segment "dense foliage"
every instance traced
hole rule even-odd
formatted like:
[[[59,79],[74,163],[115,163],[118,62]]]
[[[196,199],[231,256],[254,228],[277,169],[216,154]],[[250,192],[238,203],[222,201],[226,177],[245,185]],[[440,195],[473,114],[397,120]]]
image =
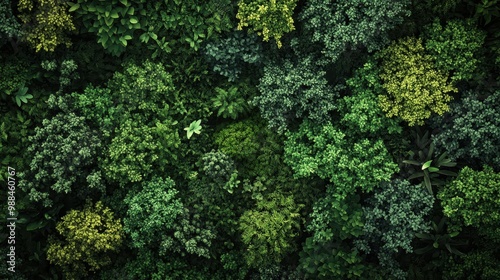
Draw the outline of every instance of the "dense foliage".
[[[420,125],[434,113],[441,115],[449,110],[448,102],[452,100],[450,93],[458,91],[448,81],[448,76],[446,72],[436,69],[431,56],[426,53],[421,40],[409,37],[396,41],[376,55],[382,60],[380,76],[386,93],[379,95],[379,104],[383,111],[390,117],[397,116],[407,122],[409,126]]]
[[[0,0],[0,175],[1,219],[8,222],[0,232],[0,261],[4,263],[0,279],[248,280],[357,279],[498,279],[500,263],[500,175],[500,0],[163,0]]]

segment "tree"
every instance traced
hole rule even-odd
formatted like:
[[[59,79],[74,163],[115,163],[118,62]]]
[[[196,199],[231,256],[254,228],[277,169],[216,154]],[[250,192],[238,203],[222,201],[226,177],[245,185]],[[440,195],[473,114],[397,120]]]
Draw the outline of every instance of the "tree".
[[[185,44],[197,51],[204,39],[212,37],[214,32],[221,32],[229,28],[231,24],[227,14],[219,6],[231,6],[228,0],[217,1],[206,1],[201,4],[196,1],[172,1],[149,3],[144,0],[130,0],[124,1],[114,0],[106,2],[95,0],[79,0],[69,8],[81,19],[85,27],[90,32],[97,33],[98,41],[107,51],[116,56],[121,55],[129,44],[129,42],[140,42],[146,44],[147,48],[154,51],[152,55],[153,59],[163,53],[170,53],[175,45],[181,45],[183,49]]]
[[[431,138],[439,151],[446,151],[452,160],[459,160],[473,166],[479,167],[484,164],[491,164],[493,167],[500,166],[500,121],[498,117],[500,110],[497,105],[500,101],[500,89],[490,94],[470,91],[464,92],[462,98],[459,102],[452,105],[451,112],[445,116],[436,118],[433,124],[434,127],[439,128],[438,133]]]
[[[353,0],[345,1],[334,1],[312,0],[308,1],[299,18],[304,24],[305,29],[311,33],[311,38],[312,42],[321,42],[324,46],[323,54],[333,61],[336,61],[343,52],[349,49],[356,49],[360,47],[366,47],[369,52],[375,51],[385,46],[389,41],[389,35],[387,33],[402,23],[404,18],[410,15],[409,6],[411,1],[407,0],[390,1],[392,0],[376,1]]]
[[[363,235],[356,243],[357,248],[368,253],[373,252],[377,254],[381,266],[391,273],[395,278],[404,279],[404,274],[398,266],[394,256],[401,250],[410,253],[414,251],[411,245],[416,233],[422,233],[429,232],[430,226],[426,219],[432,209],[434,201],[434,197],[430,194],[421,186],[412,186],[409,182],[397,179],[389,183],[382,183],[380,188],[376,189],[372,198],[368,200],[369,206],[363,208],[365,219],[363,231]]]
[[[325,196],[317,200],[313,206],[313,211],[310,215],[311,221],[307,228],[313,235],[313,241],[319,243],[334,241],[344,240],[357,237],[362,234],[363,224],[363,212],[360,204],[358,195],[352,194],[345,198],[335,192],[334,186],[327,186],[327,192]]]
[[[228,81],[233,82],[238,78],[244,69],[251,65],[260,65],[263,59],[261,43],[258,41],[258,37],[254,34],[247,34],[241,31],[233,31],[224,37],[207,43],[203,50],[205,55],[212,66],[212,71],[228,78]]]
[[[355,72],[354,76],[346,81],[346,83],[351,91],[351,95],[347,95],[340,100],[339,105],[339,111],[342,117],[340,123],[352,131],[357,131],[362,134],[367,133],[379,135],[401,133],[402,129],[399,124],[399,120],[387,118],[378,104],[378,96],[384,93],[384,89],[381,81],[379,77],[379,70],[376,65],[376,61],[370,60]]]
[[[489,238],[496,241],[500,241],[500,230],[497,225],[500,220],[500,199],[498,189],[500,186],[500,174],[495,172],[491,167],[485,165],[482,171],[476,171],[468,167],[464,167],[459,173],[457,178],[448,184],[439,192],[437,196],[441,201],[443,212],[457,227],[468,226],[473,226],[478,228],[480,234],[484,235]]]
[[[323,242],[318,243],[313,241],[312,237],[306,239],[302,252],[300,252],[299,269],[309,279],[385,279],[376,273],[375,268],[363,263],[363,258],[358,250],[354,248],[350,248],[347,244],[335,241]]]
[[[332,87],[328,85],[324,76],[326,72],[322,70],[318,71],[310,56],[305,58],[300,58],[296,63],[286,59],[282,64],[275,64],[267,65],[264,69],[264,75],[260,80],[258,87],[260,94],[251,101],[251,104],[259,107],[262,117],[268,121],[270,128],[282,133],[288,129],[289,124],[298,118],[307,117],[320,123],[326,121],[329,117],[329,112],[336,108],[336,98],[338,94]]]
[[[15,37],[21,37],[21,26],[14,16],[12,10],[11,5],[12,5],[10,0],[1,0],[0,3],[0,46],[2,46],[5,40]]]
[[[411,126],[424,124],[424,121],[430,117],[432,112],[442,115],[449,110],[448,102],[453,98],[448,94],[458,90],[448,82],[448,73],[437,69],[433,63],[432,57],[426,53],[421,39],[409,37],[394,42],[375,56],[381,60],[380,78],[383,80],[383,86],[387,93],[379,95],[379,105],[388,117],[399,116]]]
[[[19,17],[23,23],[24,35],[24,39],[38,52],[42,50],[49,52],[53,52],[57,46],[63,44],[69,47],[71,43],[66,33],[76,30],[72,18],[68,13],[65,0],[21,0],[18,4],[18,8],[21,13]]]
[[[100,171],[95,170],[96,158],[101,150],[101,141],[97,132],[86,125],[85,119],[71,113],[59,113],[52,118],[43,120],[42,127],[35,128],[35,135],[28,137],[31,144],[27,150],[32,158],[29,169],[20,174],[19,186],[27,193],[32,201],[42,202],[45,207],[50,207],[53,203],[53,194],[66,194],[74,191],[79,197],[83,198],[93,189],[105,191],[100,178]]]
[[[249,265],[253,267],[257,267],[271,262],[279,264],[284,257],[295,249],[293,239],[298,236],[298,232],[300,228],[300,209],[304,205],[297,205],[294,201],[293,196],[287,195],[280,193],[272,193],[266,198],[257,202],[256,208],[251,210],[245,211],[239,220],[239,226],[242,233],[242,240],[247,248],[247,253],[245,257]]]
[[[282,46],[281,39],[284,34],[294,30],[294,21],[292,17],[295,8],[297,4],[298,0],[240,0],[238,4],[239,9],[236,16],[240,21],[238,25],[238,30],[251,26],[251,30],[256,31],[259,36],[262,36],[264,41],[268,41],[270,37],[274,38],[279,49]]]
[[[175,188],[175,182],[169,178],[165,179],[155,177],[150,181],[143,183],[141,190],[130,192],[124,200],[128,207],[127,215],[124,220],[124,231],[131,236],[132,242],[131,247],[143,250],[149,250],[153,248],[159,248],[160,255],[164,255],[168,252],[184,252],[209,258],[209,253],[208,248],[215,235],[208,229],[201,228],[199,217],[189,215],[189,211],[177,196],[178,192]]]
[[[128,183],[140,182],[148,178],[157,170],[165,171],[167,166],[176,158],[171,149],[178,146],[179,139],[178,132],[172,127],[175,123],[168,121],[165,123],[157,122],[155,126],[149,126],[144,124],[139,120],[131,117],[119,126],[107,150],[105,157],[102,162],[103,171],[107,179],[113,182],[118,182],[120,186],[124,186]]]
[[[451,79],[453,82],[462,81],[466,81],[474,78],[478,80],[481,76],[477,72],[482,46],[486,37],[486,32],[477,28],[471,20],[454,20],[448,21],[444,27],[436,20],[425,28],[425,48],[434,59],[436,68],[451,73]]]
[[[61,240],[53,236],[49,241],[49,246],[47,252],[47,258],[50,262],[62,267],[65,273],[66,279],[81,279],[88,275],[88,271],[94,272],[111,263],[111,259],[107,253],[111,252],[118,251],[123,241],[124,235],[120,219],[114,219],[112,211],[103,205],[100,201],[93,205],[88,201],[83,210],[72,210],[60,219],[56,227],[58,234],[64,238]]]
[[[358,188],[366,192],[371,190],[382,181],[389,181],[393,173],[398,172],[398,166],[392,160],[381,140],[359,139],[348,138],[346,134],[329,122],[323,125],[317,125],[306,118],[296,132],[290,132],[286,134],[284,162],[293,169],[295,178],[305,178],[314,175],[330,181],[336,188],[335,192],[344,196],[351,194]]]

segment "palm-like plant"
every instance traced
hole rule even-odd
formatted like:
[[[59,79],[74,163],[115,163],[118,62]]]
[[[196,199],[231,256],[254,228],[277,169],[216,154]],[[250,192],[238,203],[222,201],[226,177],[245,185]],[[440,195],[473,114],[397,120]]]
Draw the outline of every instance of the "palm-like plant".
[[[429,134],[428,131],[422,136],[417,132],[415,144],[418,146],[418,150],[409,152],[411,159],[403,160],[404,163],[420,167],[420,170],[413,170],[412,175],[408,178],[409,180],[423,177],[423,182],[430,194],[433,194],[432,185],[442,185],[446,182],[439,178],[442,175],[456,177],[457,173],[447,170],[441,169],[444,167],[452,167],[456,166],[456,162],[451,161],[447,156],[448,156],[446,152],[442,153],[439,157],[433,159],[434,153],[434,145],[429,138]]]
[[[424,247],[416,249],[415,252],[417,254],[423,254],[428,253],[434,251],[433,256],[437,257],[444,252],[449,252],[449,253],[463,256],[464,254],[455,247],[460,246],[468,245],[467,241],[453,239],[460,234],[456,232],[449,233],[446,229],[447,217],[442,217],[437,225],[433,220],[432,223],[432,233],[416,233],[415,236],[419,238],[423,242],[429,244]]]

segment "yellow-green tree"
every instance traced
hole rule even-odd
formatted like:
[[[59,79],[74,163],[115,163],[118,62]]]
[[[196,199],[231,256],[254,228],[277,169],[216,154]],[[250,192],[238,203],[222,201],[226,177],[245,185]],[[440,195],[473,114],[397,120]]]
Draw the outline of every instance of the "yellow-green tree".
[[[432,112],[442,115],[449,110],[448,104],[452,99],[449,93],[458,91],[448,80],[448,73],[437,69],[434,64],[431,56],[425,52],[421,39],[410,37],[404,38],[392,43],[389,47],[379,52],[376,56],[381,59],[380,77],[387,93],[379,95],[379,105],[388,117],[399,116],[411,126],[424,124],[424,121],[430,117]]]
[[[281,48],[282,44],[280,40],[285,33],[295,30],[294,21],[292,17],[295,8],[297,4],[297,0],[241,0],[238,4],[239,9],[236,16],[240,21],[237,28],[241,31],[243,27],[251,27],[251,30],[256,31],[259,36],[262,36],[264,41],[268,41],[270,37],[275,38],[278,48]]]
[[[66,279],[79,279],[88,275],[87,271],[94,271],[98,270],[102,267],[111,263],[111,259],[105,253],[117,250],[122,243],[124,235],[120,219],[114,219],[113,212],[99,201],[93,206],[89,201],[85,206],[83,210],[72,210],[68,212],[56,226],[57,231],[64,238],[61,240],[52,236],[49,238],[49,247],[47,253],[47,259],[53,264],[60,265],[65,273]]]
[[[58,45],[63,44],[67,46],[71,44],[68,37],[65,33],[76,29],[73,23],[73,19],[68,12],[68,6],[66,6],[67,1],[63,0],[20,0],[18,4],[18,8],[21,13],[19,17],[24,24],[25,34],[25,39],[37,52],[41,50],[53,52]]]

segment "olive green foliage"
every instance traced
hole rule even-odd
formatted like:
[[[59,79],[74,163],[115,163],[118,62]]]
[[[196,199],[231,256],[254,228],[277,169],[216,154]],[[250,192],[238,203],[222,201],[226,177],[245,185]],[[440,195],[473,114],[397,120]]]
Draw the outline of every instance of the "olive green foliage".
[[[449,260],[449,264],[445,267],[442,279],[447,280],[461,279],[468,280],[482,279],[483,280],[496,280],[500,274],[500,269],[498,265],[499,261],[498,254],[495,250],[475,250],[460,258],[460,260],[456,261],[451,258]]]
[[[151,180],[142,184],[142,189],[137,192],[131,192],[124,201],[128,206],[127,215],[124,220],[124,230],[132,239],[132,247],[143,249],[159,248],[162,255],[168,252],[185,252],[201,256],[208,257],[208,248],[214,235],[210,230],[201,228],[197,217],[190,217],[188,210],[184,208],[183,204],[177,196],[178,192],[175,188],[174,180],[155,177]]]
[[[359,0],[337,1],[311,0],[307,2],[306,6],[300,15],[300,20],[304,22],[304,28],[312,34],[311,38],[312,42],[321,42],[324,46],[323,54],[330,59],[336,61],[344,51],[361,47],[366,47],[369,52],[377,50],[385,46],[389,41],[388,32],[396,27],[403,22],[404,18],[410,15],[409,6],[410,0],[399,0],[369,1]]]
[[[97,133],[86,125],[84,118],[71,113],[60,113],[52,118],[43,120],[41,127],[35,128],[35,135],[28,137],[31,144],[27,149],[31,159],[30,168],[19,175],[22,179],[18,184],[29,196],[32,201],[41,201],[45,207],[52,206],[53,198],[53,193],[62,194],[75,193],[81,197],[85,197],[87,190],[97,189],[103,191],[103,186],[100,181],[100,171],[93,169],[96,162],[96,157],[101,149],[101,141]]]
[[[288,132],[285,144],[285,162],[293,169],[295,178],[305,178],[315,175],[323,179],[327,179],[335,185],[336,192],[344,196],[354,192],[356,188],[360,188],[364,191],[369,191],[383,181],[389,181],[393,173],[398,172],[398,166],[392,160],[381,140],[359,139],[351,139],[343,132],[330,123],[319,125],[305,119],[296,132]]]
[[[393,262],[393,256],[401,250],[409,253],[414,252],[411,243],[416,233],[425,233],[430,231],[430,225],[426,219],[433,207],[434,199],[422,186],[416,186],[412,185],[407,181],[397,179],[389,183],[382,183],[380,187],[376,189],[372,199],[368,200],[369,206],[364,208],[365,223],[363,229],[364,235],[355,243],[359,249],[368,253],[372,252],[377,253],[380,264],[397,278],[401,278],[401,272]]]
[[[12,11],[11,0],[1,0],[0,3],[0,47],[4,43],[3,41],[10,38],[15,37],[19,37],[21,34],[21,26],[14,16]]]
[[[333,241],[318,243],[314,242],[312,237],[306,239],[302,252],[300,252],[299,270],[304,273],[307,279],[380,279],[369,266],[363,264],[363,259],[360,255],[358,250],[349,248],[349,246],[343,243]]]
[[[73,23],[73,18],[69,15],[67,10],[66,1],[60,0],[20,0],[18,3],[18,8],[21,13],[19,17],[23,23],[23,38],[38,52],[42,50],[49,52],[53,52],[57,46],[65,44],[68,48],[71,44],[67,34],[76,29]]]
[[[238,11],[236,18],[240,20],[238,24],[238,29],[241,30],[245,27],[249,27],[252,31],[256,31],[259,36],[262,36],[264,41],[268,41],[272,37],[276,42],[278,49],[282,47],[281,39],[284,34],[295,30],[294,23],[292,16],[298,0],[240,0],[238,4]]]
[[[381,81],[379,77],[379,71],[374,61],[370,60],[356,71],[353,77],[346,81],[352,94],[344,96],[339,104],[339,110],[342,116],[340,123],[353,131],[357,131],[364,133],[383,135],[387,133],[391,134],[403,132],[397,119],[393,118],[391,119],[385,116],[378,104],[378,96],[384,93]]]
[[[300,229],[300,209],[304,205],[296,204],[292,195],[287,195],[280,193],[272,193],[267,197],[257,202],[256,208],[244,212],[239,221],[239,226],[242,233],[242,241],[247,247],[247,253],[245,256],[248,264],[253,267],[258,267],[269,262],[278,263],[289,253],[295,250],[293,239],[298,236],[298,232]]]
[[[355,195],[350,195],[345,198],[335,193],[333,186],[328,186],[326,196],[316,201],[313,207],[313,211],[310,215],[311,219],[311,223],[307,227],[308,231],[313,232],[313,240],[318,243],[331,241],[342,240],[357,237],[362,234],[363,224],[363,212],[360,204],[359,203],[359,196]]]
[[[254,159],[259,150],[259,141],[258,134],[259,128],[255,123],[250,120],[244,120],[230,125],[215,134],[215,142],[219,147],[222,152],[235,159],[235,160]]]
[[[438,193],[438,197],[441,201],[443,212],[451,221],[459,226],[473,226],[478,228],[480,233],[494,240],[500,240],[500,230],[497,225],[500,220],[500,199],[498,190],[500,187],[500,174],[494,172],[491,167],[485,165],[482,171],[476,171],[468,167],[464,167],[459,173],[457,178],[446,186]]]
[[[486,36],[486,32],[478,29],[472,21],[454,20],[448,22],[444,27],[437,21],[426,27],[425,32],[426,33],[425,48],[434,59],[436,67],[441,70],[451,73],[451,80],[455,82],[463,80],[469,80],[475,77],[479,79],[480,77],[476,72],[479,62],[479,54]]]
[[[99,201],[94,205],[87,203],[83,210],[72,210],[67,213],[56,226],[57,231],[62,238],[51,238],[49,242],[49,246],[47,250],[47,258],[50,262],[62,267],[65,274],[65,279],[86,279],[85,277],[89,275],[88,271],[94,272],[111,263],[111,258],[107,253],[113,252],[119,250],[124,238],[123,228],[120,219],[115,219],[113,212]]]
[[[213,106],[217,111],[217,117],[221,116],[224,118],[230,118],[235,119],[239,116],[247,112],[250,106],[247,101],[244,97],[242,92],[239,92],[239,88],[236,86],[232,86],[227,90],[217,87],[215,88],[216,96],[212,98]]]
[[[225,38],[213,41],[208,43],[203,50],[205,55],[212,66],[213,64],[212,70],[216,73],[228,78],[228,81],[232,82],[239,78],[244,68],[250,65],[258,65],[263,61],[262,47],[255,34],[247,34],[241,31],[234,31]]]
[[[264,74],[260,81],[258,87],[260,94],[251,101],[251,104],[259,107],[262,117],[268,121],[269,127],[275,130],[279,133],[282,133],[288,129],[289,124],[298,118],[307,117],[318,122],[325,122],[329,117],[329,112],[336,108],[336,98],[338,94],[332,87],[327,84],[327,80],[324,76],[326,72],[318,69],[313,62],[312,57],[300,58],[296,63],[286,59],[282,64],[275,64],[267,65],[264,69]]]
[[[449,110],[448,102],[453,100],[449,93],[458,91],[448,81],[448,75],[446,72],[436,69],[431,56],[425,52],[421,39],[409,37],[394,42],[388,47],[378,53],[376,57],[382,59],[380,74],[386,93],[379,95],[379,105],[388,117],[398,116],[402,119],[407,122],[409,126],[420,125],[434,113],[442,115]]]
[[[484,95],[478,92],[468,91],[464,92],[461,100],[453,106],[448,118],[437,118],[434,126],[439,127],[439,132],[431,138],[439,151],[445,151],[449,154],[451,159],[460,161],[480,167],[483,164],[491,164],[493,167],[500,166],[500,120],[498,117],[500,113],[500,109],[498,105],[500,101],[500,89],[493,93]]]

